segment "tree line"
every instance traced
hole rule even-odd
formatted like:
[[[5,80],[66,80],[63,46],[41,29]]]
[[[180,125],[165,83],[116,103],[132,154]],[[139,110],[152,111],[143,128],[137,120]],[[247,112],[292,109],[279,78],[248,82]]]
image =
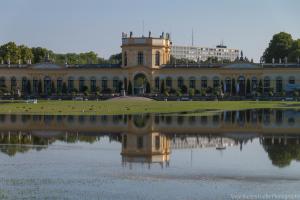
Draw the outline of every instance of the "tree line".
[[[107,59],[100,57],[96,53],[92,51],[81,53],[68,53],[62,54],[53,52],[53,51],[46,48],[38,47],[30,47],[23,45],[18,45],[12,41],[7,43],[0,46],[0,60],[1,64],[27,64],[29,63],[34,64],[44,62],[47,57],[51,58],[51,60],[58,64],[67,64],[65,63],[72,64],[121,64],[122,59],[121,53],[112,55]]]
[[[277,63],[278,63],[280,59],[283,63],[287,58],[286,62],[294,63],[299,62],[300,54],[300,39],[296,39],[294,40],[291,35],[291,34],[285,32],[281,32],[274,35],[273,36],[269,43],[269,45],[266,49],[262,57],[263,61],[266,63],[272,63],[273,61]]]

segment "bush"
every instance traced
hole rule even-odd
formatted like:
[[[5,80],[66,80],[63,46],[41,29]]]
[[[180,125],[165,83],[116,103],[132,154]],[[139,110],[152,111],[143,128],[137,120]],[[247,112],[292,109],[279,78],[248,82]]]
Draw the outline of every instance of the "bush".
[[[179,90],[177,91],[176,92],[176,96],[181,97],[182,96],[182,92]]]
[[[286,96],[286,94],[283,90],[282,92],[281,90],[280,95],[282,97]]]
[[[294,95],[292,96],[299,97],[299,92],[298,91],[294,91],[293,94]]]
[[[212,89],[211,87],[207,87],[206,89],[206,93],[209,94],[211,94],[213,90]]]
[[[168,97],[169,96],[169,92],[166,90],[164,90],[164,96]]]
[[[170,94],[176,94],[176,90],[171,88],[169,91]]]
[[[200,91],[200,95],[204,97],[205,95],[206,97],[207,91],[206,93],[206,89],[202,88]]]
[[[189,96],[193,97],[194,95],[195,97],[195,89],[191,88],[189,91]]]

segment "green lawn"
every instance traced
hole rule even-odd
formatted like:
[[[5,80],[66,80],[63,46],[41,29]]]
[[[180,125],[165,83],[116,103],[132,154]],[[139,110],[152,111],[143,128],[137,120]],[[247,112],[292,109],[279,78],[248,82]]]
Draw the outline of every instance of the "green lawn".
[[[156,101],[128,100],[104,101],[57,101],[51,100],[38,101],[38,104],[29,104],[18,101],[13,102],[5,101],[0,101],[0,114],[38,114],[45,115],[43,114],[56,115],[102,115],[125,114],[148,113],[164,113],[187,112],[196,111],[195,115],[212,110],[236,110],[258,108],[300,108],[300,103],[296,102],[264,101],[257,102],[253,101],[219,101],[221,102],[213,101],[192,101],[182,102],[174,101],[170,102]]]

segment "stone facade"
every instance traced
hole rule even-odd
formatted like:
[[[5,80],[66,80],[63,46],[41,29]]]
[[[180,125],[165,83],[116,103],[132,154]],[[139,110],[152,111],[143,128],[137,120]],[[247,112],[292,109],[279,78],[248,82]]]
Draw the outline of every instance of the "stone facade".
[[[200,90],[210,88],[221,88],[223,92],[232,95],[243,95],[250,94],[259,87],[262,87],[262,92],[268,92],[272,89],[273,93],[288,92],[300,89],[299,85],[300,73],[300,65],[287,63],[279,64],[234,63],[235,64],[208,64],[178,65],[170,63],[170,51],[172,43],[169,38],[169,34],[162,34],[159,38],[147,37],[135,37],[123,35],[122,40],[122,64],[118,65],[102,65],[98,64],[80,65],[58,65],[51,62],[39,63],[41,64],[0,65],[0,88],[5,87],[10,93],[15,92],[24,93],[28,89],[33,94],[39,93],[50,94],[54,91],[57,92],[65,85],[69,94],[74,88],[80,92],[86,89],[92,92],[108,90],[119,93],[122,88],[128,89],[129,82],[132,84],[132,93],[138,95],[146,93],[160,93],[163,81],[165,89],[180,90],[184,85],[187,91],[192,88],[196,90]]]

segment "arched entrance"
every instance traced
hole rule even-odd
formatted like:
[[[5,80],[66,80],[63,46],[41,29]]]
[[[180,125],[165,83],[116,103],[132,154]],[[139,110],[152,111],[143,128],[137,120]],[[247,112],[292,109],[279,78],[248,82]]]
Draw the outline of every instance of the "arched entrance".
[[[134,81],[134,94],[137,95],[142,95],[148,92],[147,89],[148,86],[147,85],[149,84],[145,75],[141,73],[140,73],[136,75],[135,74]]]

